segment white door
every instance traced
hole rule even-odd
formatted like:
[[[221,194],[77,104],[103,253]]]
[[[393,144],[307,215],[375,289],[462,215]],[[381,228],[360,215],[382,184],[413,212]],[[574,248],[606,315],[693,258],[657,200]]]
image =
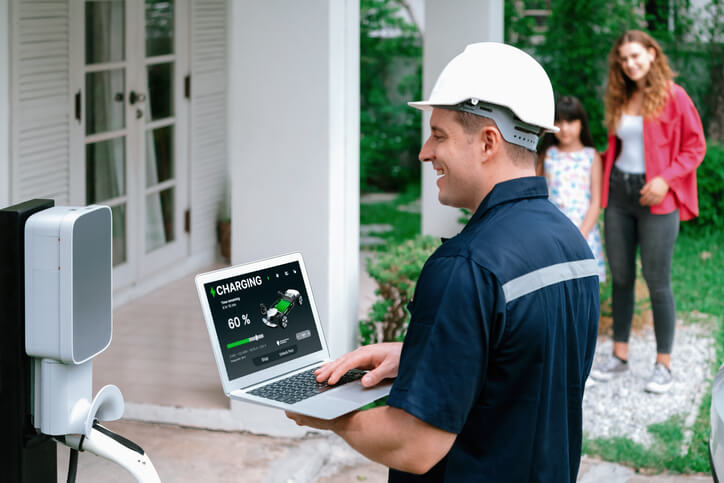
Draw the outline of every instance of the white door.
[[[76,116],[71,137],[71,202],[86,204],[109,204],[113,214],[113,260],[115,289],[130,285],[186,256],[188,252],[188,235],[185,230],[184,213],[188,204],[188,174],[187,147],[188,101],[184,87],[188,66],[186,5],[184,0],[89,0],[71,3],[71,20],[75,34],[71,41],[71,73]]]

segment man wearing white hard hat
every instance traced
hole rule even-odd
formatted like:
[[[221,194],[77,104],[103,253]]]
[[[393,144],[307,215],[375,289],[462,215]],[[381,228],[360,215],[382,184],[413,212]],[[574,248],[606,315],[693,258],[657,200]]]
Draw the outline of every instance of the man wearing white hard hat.
[[[414,107],[431,111],[431,134],[420,152],[420,161],[430,162],[438,174],[439,199],[442,204],[469,209],[474,213],[460,234],[444,242],[425,263],[409,306],[412,317],[404,342],[365,346],[321,368],[317,379],[334,383],[351,367],[370,369],[362,383],[370,387],[385,378],[395,378],[386,406],[352,413],[328,422],[289,413],[296,423],[334,431],[367,457],[390,467],[389,481],[575,482],[578,470],[582,435],[581,403],[594,352],[599,314],[599,291],[596,261],[578,229],[549,201],[545,179],[535,176],[537,138],[546,130],[554,131],[554,97],[547,74],[531,56],[513,47],[497,43],[471,44],[445,67],[427,101],[409,103]]]

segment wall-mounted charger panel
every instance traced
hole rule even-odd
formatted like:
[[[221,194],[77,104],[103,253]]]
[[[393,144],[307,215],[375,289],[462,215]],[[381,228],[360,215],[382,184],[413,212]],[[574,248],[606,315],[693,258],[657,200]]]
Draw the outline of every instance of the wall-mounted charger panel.
[[[55,359],[67,364],[82,364],[104,350],[110,344],[112,335],[112,243],[111,210],[106,206],[92,205],[85,207],[55,207],[37,213],[28,218],[25,227],[25,288],[26,322],[25,344],[27,354],[32,357]]]

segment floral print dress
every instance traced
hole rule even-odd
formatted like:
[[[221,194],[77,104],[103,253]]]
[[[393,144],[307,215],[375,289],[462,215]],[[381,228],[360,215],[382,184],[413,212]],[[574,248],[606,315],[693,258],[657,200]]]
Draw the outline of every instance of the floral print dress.
[[[549,198],[576,226],[580,227],[590,206],[591,194],[591,170],[595,153],[594,148],[586,147],[580,151],[568,152],[560,151],[556,146],[552,146],[547,150],[544,162],[544,169],[549,189]],[[600,281],[605,281],[606,275],[600,232],[596,223],[587,236],[587,241],[598,263]]]

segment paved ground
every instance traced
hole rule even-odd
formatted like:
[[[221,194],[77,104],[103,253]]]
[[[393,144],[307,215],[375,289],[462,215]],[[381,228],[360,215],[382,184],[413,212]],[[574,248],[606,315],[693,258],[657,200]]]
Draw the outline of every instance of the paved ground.
[[[334,435],[316,434],[301,438],[275,438],[244,433],[212,431],[157,424],[122,421],[106,424],[106,426],[140,444],[149,455],[163,482],[217,482],[306,483],[387,482],[387,472],[385,468],[360,456]],[[682,483],[711,482],[710,476],[651,475],[647,476],[639,475],[629,468],[583,457],[578,481],[582,483]],[[135,481],[130,474],[114,464],[85,452],[80,455],[76,482],[119,483]],[[68,449],[58,447],[58,482],[65,482],[67,473]]]

